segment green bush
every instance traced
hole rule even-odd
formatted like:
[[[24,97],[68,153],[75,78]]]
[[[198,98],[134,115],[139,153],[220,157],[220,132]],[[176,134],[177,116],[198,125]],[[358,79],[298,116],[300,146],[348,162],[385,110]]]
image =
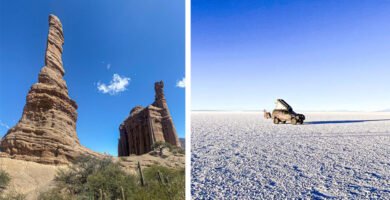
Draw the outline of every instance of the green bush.
[[[8,185],[11,179],[8,173],[3,170],[0,170],[0,191],[5,190]]]
[[[122,170],[118,164],[113,162],[110,158],[102,159],[86,156],[81,156],[75,160],[74,164],[68,169],[59,171],[55,179],[58,186],[57,190],[65,190],[67,194],[56,198],[61,199],[66,199],[70,197],[80,199],[88,199],[93,198],[97,199],[103,196],[107,199],[118,199],[122,197],[122,191],[125,196],[131,194],[135,184],[133,179]],[[42,199],[51,199],[45,197],[56,194],[52,191],[48,191],[47,194],[42,194]]]
[[[177,147],[176,147],[171,151],[174,155],[179,154],[183,154],[184,155],[185,154],[185,150],[181,148]]]
[[[87,181],[89,176],[100,171],[108,166],[113,164],[111,160],[107,158],[108,159],[99,159],[89,156],[80,156],[74,161],[73,165],[71,165],[69,169],[63,170],[58,171],[55,181],[57,182],[60,188],[64,188],[68,192],[73,195],[74,194],[79,194],[88,193]]]
[[[158,141],[159,142],[155,142],[152,146],[152,149],[160,151],[160,156],[164,156],[162,154],[163,149],[167,149],[175,155],[178,154],[184,154],[185,152],[183,148],[178,147],[166,142]]]
[[[144,170],[144,174],[146,185],[145,187],[139,187],[137,193],[136,199],[150,199],[173,200],[178,200],[185,199],[185,173],[184,169],[173,169],[155,165],[151,167]]]
[[[132,196],[135,186],[135,182],[134,177],[128,175],[116,164],[111,164],[102,169],[96,173],[92,174],[88,177],[87,185],[88,189],[95,197],[99,197],[101,192],[107,199],[120,199],[122,196],[122,192],[123,190],[123,195],[128,196]]]

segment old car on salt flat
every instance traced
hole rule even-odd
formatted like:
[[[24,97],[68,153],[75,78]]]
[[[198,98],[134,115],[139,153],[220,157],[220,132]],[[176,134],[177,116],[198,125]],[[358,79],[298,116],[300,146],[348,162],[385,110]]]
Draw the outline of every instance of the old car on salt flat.
[[[295,113],[290,105],[282,99],[277,99],[276,102],[276,106],[271,115],[271,113],[264,110],[264,116],[267,120],[268,119],[272,118],[275,125],[276,124],[290,122],[294,125],[299,124],[303,124],[305,117],[303,114]]]

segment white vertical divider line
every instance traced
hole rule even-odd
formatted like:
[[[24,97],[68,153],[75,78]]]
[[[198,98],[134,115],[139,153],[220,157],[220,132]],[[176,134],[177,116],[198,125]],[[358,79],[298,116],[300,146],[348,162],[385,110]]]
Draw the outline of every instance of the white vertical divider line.
[[[191,200],[191,0],[185,0],[185,149],[185,190],[185,196],[186,200]]]

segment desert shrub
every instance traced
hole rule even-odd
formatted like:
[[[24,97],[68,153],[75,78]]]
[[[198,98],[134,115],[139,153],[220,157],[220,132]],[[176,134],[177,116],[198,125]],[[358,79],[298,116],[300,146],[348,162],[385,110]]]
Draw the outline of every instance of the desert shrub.
[[[185,150],[182,148],[178,147],[174,147],[171,151],[174,155],[179,154],[185,154]]]
[[[162,154],[163,149],[167,149],[171,152],[176,155],[177,154],[183,154],[185,153],[184,149],[181,148],[173,145],[167,142],[157,141],[159,142],[157,142],[152,145],[152,149],[157,150],[160,152],[160,156],[164,156]]]
[[[56,176],[55,181],[58,183],[59,187],[66,189],[70,194],[77,194],[84,193],[88,191],[88,187],[86,186],[89,176],[103,169],[112,164],[112,161],[109,159],[98,159],[94,157],[88,156],[79,156],[74,162],[72,166],[68,169],[59,170]]]
[[[3,170],[0,169],[0,191],[5,190],[8,185],[11,179],[9,174]]]
[[[88,189],[96,198],[100,196],[100,193],[104,194],[106,199],[120,199],[122,196],[122,190],[125,196],[131,196],[134,190],[135,186],[135,182],[134,177],[130,176],[123,171],[117,164],[111,164],[100,170],[90,175],[87,182]]]
[[[44,200],[59,199],[57,200],[91,199],[115,199],[123,199],[123,195],[127,199],[155,199],[168,200],[184,199],[185,184],[184,169],[179,170],[158,166],[153,166],[149,168],[143,169],[146,185],[141,187],[139,175],[130,175],[123,171],[119,164],[115,163],[110,159],[99,159],[88,157],[80,157],[69,169],[59,171],[55,179],[57,184],[57,187],[41,194],[38,199]]]
[[[132,176],[127,175],[120,167],[119,165],[113,162],[110,158],[103,159],[87,156],[81,156],[75,160],[72,166],[65,170],[58,171],[55,180],[57,184],[57,187],[41,194],[39,198],[43,200],[56,199],[64,200],[69,199],[99,199],[102,195],[106,199],[122,199],[122,191],[125,196],[130,196],[133,190],[135,183]]]
[[[139,187],[136,193],[138,195],[133,199],[150,199],[173,200],[178,200],[185,199],[185,174],[184,169],[176,169],[168,168],[156,165],[151,167],[144,170],[144,174],[146,185],[145,187]]]

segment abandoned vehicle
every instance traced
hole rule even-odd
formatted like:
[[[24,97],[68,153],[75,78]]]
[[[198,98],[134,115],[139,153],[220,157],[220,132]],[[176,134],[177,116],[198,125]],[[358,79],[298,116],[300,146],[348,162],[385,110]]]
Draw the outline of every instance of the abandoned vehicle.
[[[305,117],[303,114],[295,113],[290,105],[282,99],[277,99],[276,102],[276,106],[274,110],[272,111],[272,115],[271,113],[264,110],[264,118],[268,119],[272,118],[275,125],[276,124],[289,122],[294,125],[299,124],[303,124]]]

